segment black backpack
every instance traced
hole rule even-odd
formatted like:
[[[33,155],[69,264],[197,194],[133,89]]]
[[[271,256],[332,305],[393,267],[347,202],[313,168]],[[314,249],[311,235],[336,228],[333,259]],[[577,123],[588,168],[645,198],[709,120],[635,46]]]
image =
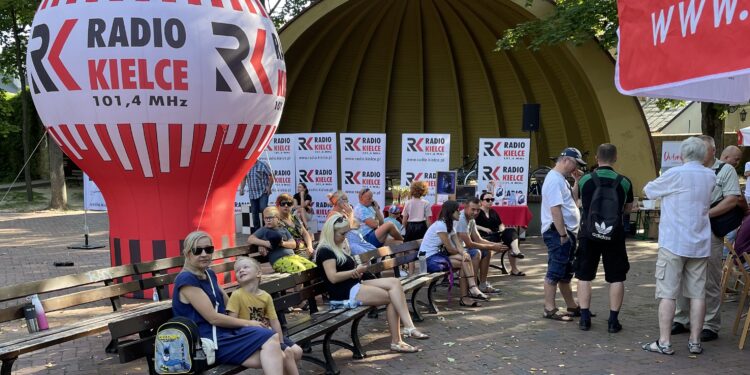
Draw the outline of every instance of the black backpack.
[[[617,189],[623,179],[623,175],[619,175],[614,179],[601,179],[595,171],[590,174],[595,188],[587,213],[582,222],[581,228],[583,236],[592,241],[605,242],[607,243],[620,238],[624,233],[622,221],[623,205],[620,204]]]
[[[201,347],[201,340],[197,324],[191,320],[183,317],[174,317],[159,327],[156,334],[154,346],[154,369],[157,374],[193,374],[201,372],[208,367],[206,356]]]

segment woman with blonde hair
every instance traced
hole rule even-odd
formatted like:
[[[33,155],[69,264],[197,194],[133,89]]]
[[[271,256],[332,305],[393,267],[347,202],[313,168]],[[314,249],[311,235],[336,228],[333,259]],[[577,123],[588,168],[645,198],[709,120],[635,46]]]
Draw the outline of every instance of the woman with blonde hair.
[[[295,359],[290,356],[285,356],[281,349],[279,335],[266,328],[258,321],[238,319],[226,315],[226,307],[229,297],[219,285],[216,275],[210,268],[214,250],[211,238],[206,232],[196,231],[187,235],[183,243],[183,254],[185,261],[183,268],[175,280],[172,307],[175,316],[186,317],[198,325],[200,337],[217,341],[216,362],[220,364],[232,364],[252,368],[262,368],[265,374],[297,374]]]
[[[351,254],[357,255],[376,249],[374,245],[365,240],[361,233],[358,229],[360,224],[354,216],[353,208],[349,202],[348,195],[344,192],[340,190],[328,195],[329,200],[333,207],[331,211],[328,215],[329,220],[333,216],[338,214],[345,217],[350,227],[356,230],[347,231],[346,237],[348,246]]]
[[[377,278],[367,271],[367,264],[357,265],[354,259],[344,245],[347,233],[353,230],[349,224],[348,218],[340,214],[333,214],[324,224],[316,254],[316,262],[318,266],[323,268],[325,276],[324,282],[331,300],[355,300],[366,306],[372,306],[387,305],[387,319],[391,336],[391,342],[390,349],[395,352],[411,353],[421,350],[402,341],[401,335],[418,339],[426,339],[430,337],[416,329],[409,313],[403,289],[399,280],[393,277]],[[399,329],[401,322],[404,326],[403,332]]]

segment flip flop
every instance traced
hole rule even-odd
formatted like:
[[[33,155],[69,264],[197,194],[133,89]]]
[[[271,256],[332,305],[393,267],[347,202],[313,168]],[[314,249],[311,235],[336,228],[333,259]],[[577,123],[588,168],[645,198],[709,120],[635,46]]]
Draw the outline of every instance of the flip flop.
[[[409,344],[402,341],[398,344],[393,344],[393,342],[390,346],[390,350],[393,352],[402,353],[414,353],[419,352],[422,350],[418,348],[410,345]]]
[[[489,301],[490,299],[489,297],[483,294],[475,294],[469,293],[467,296],[467,297],[484,301]]]
[[[515,273],[511,272],[510,275],[513,276],[522,277],[527,275],[524,272],[520,271],[517,273]]]
[[[551,310],[547,310],[545,307],[543,318],[554,320],[567,322],[571,322],[575,320],[574,319],[568,315],[564,314],[557,314],[558,310],[557,308]]]

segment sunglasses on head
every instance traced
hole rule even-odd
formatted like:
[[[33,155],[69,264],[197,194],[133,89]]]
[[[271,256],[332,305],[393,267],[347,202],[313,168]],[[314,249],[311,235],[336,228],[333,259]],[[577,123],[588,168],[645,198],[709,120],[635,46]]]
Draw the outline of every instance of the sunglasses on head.
[[[336,224],[343,223],[345,219],[345,217],[344,216],[340,216],[334,221],[334,225]]]
[[[284,201],[279,203],[279,205],[283,207],[289,207],[293,206],[293,202],[289,201]]]
[[[191,249],[193,255],[198,256],[202,254],[205,250],[205,253],[211,255],[214,251],[214,246],[210,245],[211,246],[200,247],[196,247]]]

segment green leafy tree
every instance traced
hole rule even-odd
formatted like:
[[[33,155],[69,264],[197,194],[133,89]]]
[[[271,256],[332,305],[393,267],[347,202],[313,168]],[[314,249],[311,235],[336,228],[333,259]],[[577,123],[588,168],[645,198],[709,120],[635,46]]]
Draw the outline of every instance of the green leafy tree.
[[[312,5],[320,1],[321,0],[269,0],[267,7],[268,7],[267,11],[277,28],[280,28],[307,8]]]
[[[514,27],[506,30],[497,42],[497,51],[515,49],[524,47],[535,51],[546,46],[550,46],[568,42],[574,45],[579,45],[596,38],[601,46],[608,51],[615,54],[618,41],[617,31],[619,23],[616,0],[558,0],[554,11],[548,18],[534,20],[518,24]],[[723,148],[724,119],[728,107],[722,104],[712,103],[701,103],[701,109],[702,119],[701,123],[702,133],[714,137],[719,153]],[[662,109],[677,105],[682,102],[668,99],[661,99],[656,103]],[[527,0],[527,6],[531,6],[534,0]]]
[[[0,74],[6,81],[16,78],[21,82],[20,100],[22,109],[21,120],[21,125],[24,160],[30,159],[31,147],[30,141],[32,134],[31,124],[35,122],[32,117],[35,112],[27,87],[26,58],[27,46],[30,28],[34,15],[40,4],[40,0],[0,0]],[[55,142],[48,142],[49,151],[51,195],[50,208],[63,209],[67,208],[67,197],[64,177],[62,152]],[[31,170],[27,167],[24,171],[24,177],[26,184],[27,199],[30,201],[34,198],[31,186]]]

